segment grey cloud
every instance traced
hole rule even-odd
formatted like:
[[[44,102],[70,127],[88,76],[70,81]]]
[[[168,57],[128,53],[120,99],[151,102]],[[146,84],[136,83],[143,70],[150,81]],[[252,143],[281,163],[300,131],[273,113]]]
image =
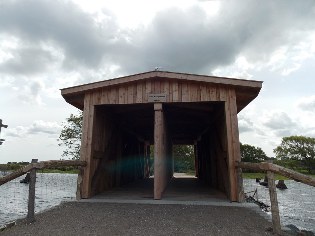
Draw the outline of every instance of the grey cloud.
[[[115,37],[115,30],[116,32],[115,22],[110,21],[105,25],[101,26],[95,23],[92,16],[85,13],[75,5],[69,2],[41,0],[32,0],[18,1],[8,0],[0,7],[0,32],[9,33],[15,35],[25,41],[35,43],[33,42],[51,41],[63,49],[66,57],[64,66],[73,68],[77,64],[90,67],[98,66],[104,54],[111,44],[111,40]]]
[[[268,117],[263,123],[263,125],[271,130],[276,136],[281,137],[288,136],[296,134],[300,132],[302,128],[298,126],[300,125],[294,121],[284,112],[271,112]]]
[[[302,110],[306,111],[315,112],[315,95],[309,97],[305,97],[299,100],[297,104],[298,108],[300,108]]]
[[[38,48],[31,47],[31,48],[14,49],[11,53],[13,57],[0,65],[0,69],[1,73],[17,74],[22,75],[30,75],[38,73],[45,72],[47,68],[53,59],[53,57],[49,51]]]
[[[13,127],[7,130],[6,131],[6,136],[9,137],[24,138],[28,136],[29,135],[33,135],[46,134],[49,136],[47,137],[52,137],[57,138],[55,137],[59,135],[61,128],[61,126],[54,122],[47,122],[40,120],[34,122],[28,126],[21,126]]]
[[[64,69],[70,69],[74,70],[81,66],[96,70],[103,66],[112,64],[120,66],[119,74],[135,73],[154,69],[157,65],[165,70],[208,74],[217,67],[231,64],[240,53],[253,61],[260,61],[269,59],[272,52],[280,46],[287,45],[292,38],[295,43],[300,42],[309,31],[314,30],[313,19],[315,18],[314,1],[306,0],[302,3],[293,0],[289,1],[243,1],[241,5],[238,1],[221,1],[222,8],[216,17],[208,17],[203,10],[197,6],[184,10],[172,8],[158,12],[152,22],[146,27],[141,27],[135,30],[123,31],[118,27],[114,15],[107,11],[103,12],[108,16],[106,21],[96,23],[92,16],[84,12],[71,2],[40,0],[31,0],[19,1],[7,0],[0,9],[0,32],[9,33],[29,42],[36,43],[48,41],[62,49],[65,56],[63,63]],[[11,70],[17,67],[17,63],[11,62]]]
[[[156,66],[161,66],[163,70],[203,73],[210,73],[209,69],[219,65],[229,64],[234,60],[234,56],[238,53],[237,40],[230,37],[228,32],[222,30],[213,22],[209,22],[203,10],[196,7],[186,11],[172,8],[164,11],[157,14],[148,28],[136,30],[131,46],[127,48],[131,53],[126,52],[119,54],[117,61],[122,60],[126,70],[134,72],[141,70],[151,70]],[[130,56],[134,57],[134,60],[130,60]]]
[[[168,9],[157,14],[148,28],[141,28],[131,35],[132,43],[121,52],[117,51],[116,58],[117,63],[124,65],[124,70],[135,72],[152,69],[156,66],[160,66],[165,70],[208,74],[218,66],[228,65],[233,62],[237,56],[241,54],[253,61],[269,61],[271,53],[278,48],[289,43],[294,38],[294,43],[299,42],[309,30],[315,30],[315,26],[311,23],[315,17],[314,1],[307,1],[302,4],[291,1],[246,1],[241,4],[237,1],[222,1],[221,10],[216,17],[207,18],[202,9],[195,7],[188,10]]]
[[[254,131],[254,124],[250,119],[243,116],[240,116],[238,120],[239,129],[240,133],[251,132],[249,131]]]
[[[43,84],[40,82],[39,81],[27,80],[25,83],[25,85],[19,88],[18,98],[24,103],[30,103],[28,104],[36,103],[40,104],[41,103],[40,94],[43,88]]]
[[[268,127],[269,128],[274,129],[278,130],[276,129],[292,128],[296,126],[296,123],[292,121],[292,120],[286,113],[282,112],[276,112],[269,115],[271,116],[264,122],[264,125]]]

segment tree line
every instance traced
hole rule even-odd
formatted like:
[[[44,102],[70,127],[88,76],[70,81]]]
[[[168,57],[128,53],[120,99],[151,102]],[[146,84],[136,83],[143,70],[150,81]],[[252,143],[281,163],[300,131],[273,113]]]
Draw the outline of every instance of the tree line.
[[[259,147],[254,146],[247,144],[240,144],[240,149],[242,161],[247,162],[260,162],[272,159],[274,163],[294,170],[311,174],[315,174],[315,138],[302,136],[291,136],[287,137],[283,137],[280,145],[274,149],[275,157],[268,157],[264,151]],[[62,156],[66,158],[79,159],[80,155],[80,150],[83,116],[81,111],[78,115],[71,114],[69,118],[67,118],[59,137],[59,146],[65,146]],[[192,145],[175,145],[173,149],[174,163],[174,170],[178,172],[190,172],[194,171],[194,150]]]
[[[315,138],[302,136],[289,136],[287,137],[283,137],[280,145],[273,150],[276,156],[274,157],[268,157],[265,153],[261,148],[246,144],[241,144],[240,146],[242,161],[249,162],[261,162],[267,160],[273,160],[273,163],[304,173],[313,174],[315,173]]]

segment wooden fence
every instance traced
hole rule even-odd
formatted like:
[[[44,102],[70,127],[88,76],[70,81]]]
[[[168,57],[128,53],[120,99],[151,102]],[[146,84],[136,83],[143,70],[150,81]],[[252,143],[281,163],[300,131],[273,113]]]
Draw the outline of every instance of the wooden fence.
[[[263,171],[267,173],[269,193],[271,205],[272,222],[273,226],[273,232],[278,235],[282,235],[281,227],[279,210],[276,189],[274,175],[276,173],[299,182],[315,187],[315,178],[305,175],[301,174],[297,172],[275,164],[267,162],[257,163],[241,162],[237,162],[236,167],[238,168],[257,171]]]
[[[30,172],[29,193],[28,204],[27,223],[31,223],[35,221],[35,194],[36,174],[36,170],[41,169],[48,169],[62,167],[73,167],[86,166],[86,162],[85,161],[73,160],[55,160],[38,162],[38,160],[33,158],[32,163],[15,171],[5,176],[0,178],[0,186],[23,175]]]
[[[272,218],[273,228],[274,233],[281,235],[282,231],[281,230],[280,218],[277,197],[275,184],[274,173],[279,174],[286,177],[311,186],[315,187],[315,178],[301,174],[292,170],[282,167],[272,163],[263,162],[259,163],[237,162],[235,167],[243,169],[267,172],[268,184],[269,191],[270,197]],[[37,159],[33,159],[31,164],[21,168],[16,171],[5,176],[0,178],[0,186],[29,172],[30,173],[29,196],[28,207],[27,222],[30,223],[35,221],[34,215],[35,209],[35,192],[36,174],[36,170],[41,169],[48,169],[60,167],[72,167],[70,166],[82,167],[87,165],[86,161],[72,160],[57,160],[37,162]]]

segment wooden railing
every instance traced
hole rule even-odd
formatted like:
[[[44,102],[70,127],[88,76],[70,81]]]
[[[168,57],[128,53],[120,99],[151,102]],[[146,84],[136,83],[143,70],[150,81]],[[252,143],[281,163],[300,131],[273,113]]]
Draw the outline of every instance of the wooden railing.
[[[0,186],[23,175],[30,172],[29,192],[28,207],[28,211],[26,219],[27,219],[27,223],[31,223],[35,221],[35,194],[36,174],[36,170],[41,169],[49,169],[63,167],[80,167],[86,166],[87,163],[85,161],[73,160],[56,160],[37,162],[38,160],[37,159],[33,159],[31,164],[30,164],[15,171],[5,176],[0,178]]]
[[[86,166],[86,162],[85,161],[73,160],[53,160],[49,161],[45,161],[39,162],[32,161],[32,163],[21,168],[5,176],[0,178],[0,186],[8,182],[25,174],[29,172],[34,169],[49,169],[61,167],[80,166]],[[35,160],[37,159],[32,159]]]
[[[282,235],[279,210],[276,190],[274,174],[275,173],[305,184],[315,187],[315,178],[305,175],[284,167],[271,163],[267,162],[257,163],[241,162],[237,162],[235,167],[248,170],[261,171],[267,172],[268,184],[271,207],[273,230],[274,234]]]

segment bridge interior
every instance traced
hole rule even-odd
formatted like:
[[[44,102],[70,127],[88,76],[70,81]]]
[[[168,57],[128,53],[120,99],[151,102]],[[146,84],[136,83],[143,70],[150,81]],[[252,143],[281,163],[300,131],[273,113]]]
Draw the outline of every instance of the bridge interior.
[[[95,109],[95,122],[93,134],[98,137],[94,143],[95,154],[94,152],[95,169],[92,180],[91,186],[93,194],[112,194],[113,190],[117,191],[121,190],[129,196],[138,195],[134,192],[144,193],[143,198],[149,197],[156,199],[189,196],[189,192],[199,191],[205,195],[221,196],[229,197],[229,187],[227,161],[226,132],[224,102],[205,102],[189,103],[171,103],[158,106],[153,103],[121,105],[98,105]],[[189,145],[194,145],[196,178],[174,178],[172,148],[174,144]],[[150,163],[150,145],[154,145],[154,163]],[[154,170],[154,178],[150,177],[150,171]]]

